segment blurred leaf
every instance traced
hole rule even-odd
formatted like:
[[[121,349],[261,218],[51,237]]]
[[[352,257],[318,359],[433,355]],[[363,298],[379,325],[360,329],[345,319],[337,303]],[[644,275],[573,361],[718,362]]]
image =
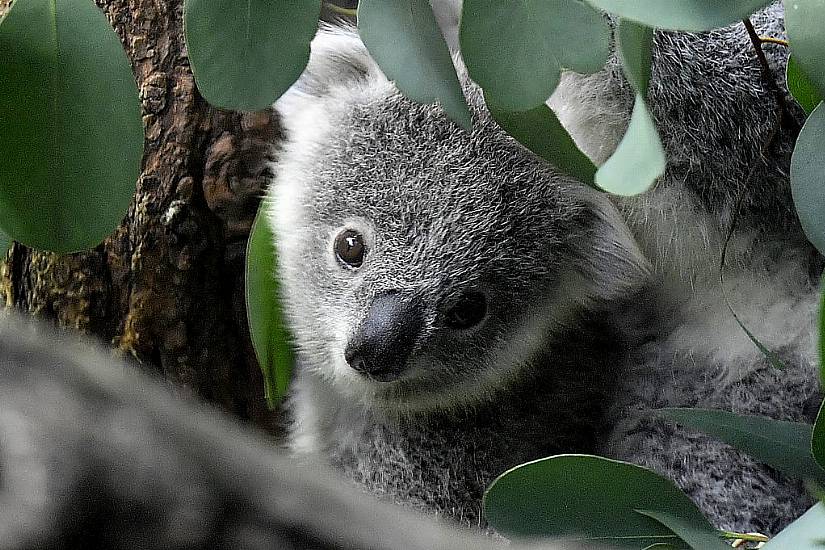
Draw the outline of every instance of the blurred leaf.
[[[414,101],[426,104],[438,101],[450,118],[468,131],[472,125],[470,115],[452,60],[451,55],[427,0],[360,0],[358,10],[358,27],[360,36],[371,54],[387,77],[393,81],[402,93]]]
[[[633,196],[647,191],[665,171],[666,165],[665,154],[654,121],[645,104],[645,100],[651,69],[653,29],[621,19],[617,30],[619,49],[624,71],[636,91],[636,97],[629,125],[624,136],[613,154],[598,170],[594,179],[598,187],[611,193],[624,196]]]
[[[244,111],[255,111],[267,108],[295,82],[306,66],[310,52],[310,42],[316,32],[321,8],[321,0],[309,0],[282,2],[267,0],[184,0],[184,17],[185,39],[191,66],[200,94],[211,104],[220,108]]]
[[[814,425],[813,432],[811,439],[811,450],[813,455],[820,467],[825,468],[825,402],[823,402]],[[825,479],[821,478],[817,480],[820,486],[825,488]]]
[[[680,408],[672,408],[650,411],[655,415],[708,434],[744,452],[793,478],[820,481],[825,480],[825,471],[819,467],[811,454],[811,443],[812,426],[808,424],[775,420],[765,417],[741,415],[719,410]]]
[[[792,156],[790,172],[791,189],[794,203],[803,229],[808,239],[821,253],[825,254],[825,216],[822,215],[825,210],[825,146],[825,108],[821,102],[807,119],[798,137]]]
[[[506,472],[494,481],[484,496],[483,507],[486,518],[497,531],[509,537],[556,537],[580,540],[593,540],[623,548],[638,549],[652,544],[667,542],[684,549],[684,544],[667,528],[657,521],[634,511],[642,509],[667,513],[698,529],[712,530],[711,526],[692,501],[670,481],[647,469],[627,463],[586,455],[560,455],[521,465]]]
[[[94,247],[116,228],[124,216],[134,193],[143,151],[143,129],[137,87],[120,41],[103,14],[91,0],[22,0],[14,3],[0,25],[0,196],[0,226],[5,233],[28,246],[60,252],[68,252]]]
[[[461,49],[470,77],[484,89],[486,98],[503,110],[512,111],[528,111],[541,105],[551,96],[559,81],[561,69],[569,69],[582,73],[595,73],[603,67],[610,53],[610,27],[602,14],[582,2],[565,0],[521,0],[513,2],[502,2],[498,0],[464,0],[460,26]]]
[[[590,4],[598,8],[627,19],[642,23],[648,26],[675,30],[702,31],[722,27],[741,20],[773,2],[773,0],[634,0],[585,0]]]
[[[667,513],[647,510],[637,510],[638,513],[653,518],[677,535],[692,548],[696,550],[730,550],[730,546],[725,544],[714,529],[707,529],[685,522],[679,518]]]
[[[820,503],[813,507],[802,516],[779,533],[763,546],[761,550],[822,550],[825,545],[825,504]]]
[[[807,77],[802,69],[796,61],[795,57],[791,54],[786,67],[786,80],[789,91],[806,113],[810,114],[823,98],[823,94],[818,91],[814,83]]]
[[[559,170],[592,187],[597,166],[581,151],[561,124],[553,111],[545,104],[529,111],[517,112],[502,110],[490,105],[490,112],[498,124],[509,134],[535,154],[548,161]]]
[[[275,240],[262,206],[257,215],[248,241],[246,259],[246,303],[250,334],[257,358],[264,377],[266,399],[270,407],[274,407],[287,391],[293,367],[293,357],[291,343],[284,319],[279,293],[279,283],[275,275],[277,263],[274,245]]]
[[[825,29],[825,0],[784,0],[784,22],[794,59],[799,65],[802,71],[818,90],[820,97],[825,96],[825,40],[823,40],[823,29]]]

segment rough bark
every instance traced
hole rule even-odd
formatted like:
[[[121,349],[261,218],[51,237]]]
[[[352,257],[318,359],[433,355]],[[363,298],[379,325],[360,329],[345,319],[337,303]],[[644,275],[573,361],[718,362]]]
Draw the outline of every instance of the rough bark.
[[[245,245],[257,205],[267,181],[265,164],[278,131],[273,113],[227,113],[212,108],[198,95],[182,39],[182,1],[126,0],[96,0],[117,32],[131,61],[140,92],[146,138],[142,172],[136,184],[136,196],[121,226],[101,245],[91,251],[63,256],[37,251],[15,244],[3,269],[0,289],[8,305],[97,337],[138,360],[146,369],[157,371],[178,388],[184,388],[270,430],[276,429],[276,416],[265,407],[261,376],[249,341],[245,315],[243,283]],[[6,11],[10,0],[0,0],[0,15]]]

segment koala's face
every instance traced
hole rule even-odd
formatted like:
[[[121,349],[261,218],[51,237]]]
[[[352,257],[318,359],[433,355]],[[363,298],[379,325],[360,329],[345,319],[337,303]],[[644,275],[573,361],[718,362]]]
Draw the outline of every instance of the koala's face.
[[[276,231],[284,300],[302,366],[328,378],[336,388],[367,403],[391,409],[414,410],[451,406],[480,399],[507,377],[518,373],[550,337],[554,324],[565,322],[577,305],[592,298],[601,283],[585,250],[600,247],[605,216],[595,208],[581,185],[568,181],[529,154],[497,128],[484,111],[476,110],[474,131],[467,132],[454,125],[438,107],[417,105],[402,97],[388,82],[381,80],[350,86],[302,102],[300,112],[286,122],[288,139],[278,164],[270,215]]]

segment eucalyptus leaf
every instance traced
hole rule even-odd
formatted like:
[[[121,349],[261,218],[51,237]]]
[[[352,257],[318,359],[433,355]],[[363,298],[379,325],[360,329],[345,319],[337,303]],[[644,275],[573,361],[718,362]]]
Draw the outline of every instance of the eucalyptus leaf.
[[[617,547],[637,549],[657,543],[668,543],[682,549],[685,545],[670,530],[657,521],[635,512],[640,509],[662,512],[682,519],[686,524],[702,530],[713,529],[692,501],[670,481],[647,469],[628,463],[587,455],[560,455],[520,465],[499,476],[485,493],[483,507],[486,518],[497,531],[509,537],[557,537],[578,540],[594,540]]]
[[[306,66],[309,59],[311,40],[317,29],[321,6],[321,0],[278,2],[268,0],[184,0],[184,24],[186,45],[192,70],[200,93],[210,104],[222,108],[243,111],[255,111],[267,108],[295,82]]]
[[[610,27],[602,14],[582,2],[566,0],[517,0],[505,2],[498,0],[464,0],[460,29],[461,50],[470,77],[484,89],[486,98],[503,110],[514,111],[528,111],[541,105],[550,97],[559,83],[561,69],[570,69],[580,73],[594,73],[602,68],[610,53]]]
[[[274,407],[287,391],[294,363],[291,342],[284,318],[279,293],[280,287],[276,274],[277,261],[274,246],[274,236],[265,215],[265,210],[261,208],[253,224],[247,247],[246,262],[246,299],[247,315],[252,343],[264,378],[266,399],[270,407]]]
[[[399,90],[412,100],[424,104],[438,102],[453,120],[467,130],[471,128],[471,117],[452,60],[451,55],[427,0],[360,0],[358,8],[358,29],[362,40],[387,77],[394,81]]]
[[[626,131],[616,150],[598,170],[595,177],[595,182],[598,187],[613,194],[624,196],[633,196],[649,190],[664,172],[666,167],[665,154],[654,123],[641,94],[637,94],[630,122]]]
[[[779,533],[763,546],[761,550],[822,550],[825,545],[825,504],[820,503],[810,509],[802,516]]]
[[[772,3],[775,0],[632,0],[585,0],[590,4],[609,13],[653,27],[675,30],[695,31],[703,31],[725,26],[748,17],[754,12]]]
[[[813,480],[819,482],[825,481],[825,472],[816,462],[811,454],[811,444],[812,426],[808,424],[776,420],[765,417],[742,415],[719,410],[680,408],[671,408],[652,411],[656,416],[705,433],[719,439],[793,478]]]
[[[823,402],[814,425],[813,432],[811,439],[811,450],[815,459],[821,468],[825,469],[825,402]],[[820,487],[825,487],[825,479],[821,479],[817,481]]]
[[[801,225],[808,239],[821,253],[825,254],[825,218],[822,214],[825,210],[825,146],[825,110],[824,103],[820,103],[813,111],[806,121],[798,137],[792,156],[790,171],[790,178],[792,195]]]
[[[645,104],[645,100],[651,72],[653,29],[625,20],[620,20],[617,30],[619,51],[625,73],[636,91],[636,97],[629,125],[614,154],[597,170],[595,182],[599,188],[614,194],[625,196],[633,196],[647,191],[665,171],[666,165],[665,154],[653,119]]]
[[[103,14],[91,0],[21,0],[14,3],[0,25],[0,197],[0,228],[12,238],[32,247],[60,252],[69,252],[94,247],[116,228],[126,213],[134,193],[143,151],[143,130],[138,92],[126,55],[117,36]]]
[[[529,111],[517,112],[503,110],[490,105],[490,112],[498,124],[509,134],[531,151],[549,162],[559,170],[592,187],[597,167],[593,163],[578,147],[562,125],[553,111],[545,104]]]
[[[813,111],[813,109],[823,100],[823,94],[819,92],[815,84],[809,79],[800,66],[793,55],[791,55],[786,66],[786,80],[788,89],[794,98],[808,115]]]
[[[627,20],[621,19],[618,23],[616,31],[619,47],[618,49],[624,72],[636,91],[646,97],[651,75],[652,52],[654,32],[652,28]]]
[[[637,510],[638,513],[656,520],[676,534],[694,550],[730,550],[730,546],[726,545],[720,538],[717,532],[713,529],[704,529],[688,523],[668,513],[648,510]]]
[[[799,65],[802,71],[818,90],[820,97],[825,96],[825,40],[823,40],[823,29],[825,29],[825,0],[784,0],[784,22],[794,59]]]

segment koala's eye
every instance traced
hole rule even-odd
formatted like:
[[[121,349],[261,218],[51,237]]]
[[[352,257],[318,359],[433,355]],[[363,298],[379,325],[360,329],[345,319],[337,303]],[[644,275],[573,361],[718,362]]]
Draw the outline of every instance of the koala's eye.
[[[457,329],[468,329],[480,323],[485,317],[487,310],[486,296],[480,292],[469,292],[461,296],[446,312],[446,323],[450,328]]]
[[[366,250],[363,235],[353,230],[345,230],[338,235],[335,240],[334,248],[337,258],[346,265],[352,268],[359,268],[363,263]]]

